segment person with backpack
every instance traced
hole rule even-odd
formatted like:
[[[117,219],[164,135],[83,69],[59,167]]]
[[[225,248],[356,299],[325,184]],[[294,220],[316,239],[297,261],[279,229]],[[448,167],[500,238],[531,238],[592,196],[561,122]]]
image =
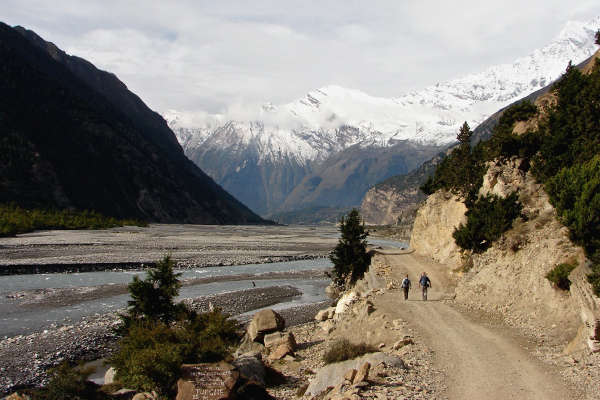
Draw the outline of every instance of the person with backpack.
[[[408,298],[408,293],[410,289],[411,283],[411,282],[407,274],[405,278],[403,280],[401,284],[401,286],[404,292],[404,299],[407,300]]]
[[[429,278],[425,272],[423,272],[420,279],[419,284],[422,288],[422,296],[424,301],[428,300],[427,299],[427,294],[428,288],[432,286]]]

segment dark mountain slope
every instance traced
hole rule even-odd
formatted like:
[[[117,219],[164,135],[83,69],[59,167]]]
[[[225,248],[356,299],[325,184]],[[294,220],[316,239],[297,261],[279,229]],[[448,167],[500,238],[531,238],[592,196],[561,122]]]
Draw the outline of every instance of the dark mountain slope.
[[[150,129],[154,122],[141,122],[146,111],[152,113],[141,101],[126,94],[116,95],[114,102],[108,100],[111,91],[100,92],[85,82],[38,44],[34,44],[12,28],[0,22],[0,104],[0,202],[12,202],[29,207],[48,207],[90,209],[115,217],[132,217],[161,222],[222,223],[262,223],[261,219],[227,193],[185,157],[170,130]],[[117,87],[110,74],[96,70],[100,81],[111,83],[107,86]],[[137,107],[138,115],[131,109]]]

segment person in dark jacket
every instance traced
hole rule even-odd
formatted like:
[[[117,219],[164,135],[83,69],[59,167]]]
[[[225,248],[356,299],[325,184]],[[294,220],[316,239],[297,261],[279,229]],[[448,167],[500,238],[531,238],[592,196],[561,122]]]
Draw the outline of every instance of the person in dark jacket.
[[[426,273],[427,272],[423,272],[419,281],[419,285],[421,286],[422,290],[422,296],[424,301],[428,300],[427,299],[427,293],[428,289],[432,286],[429,278]]]
[[[408,293],[410,289],[411,285],[411,282],[407,274],[405,278],[403,280],[401,286],[403,290],[404,294],[404,299],[407,300],[408,298]]]

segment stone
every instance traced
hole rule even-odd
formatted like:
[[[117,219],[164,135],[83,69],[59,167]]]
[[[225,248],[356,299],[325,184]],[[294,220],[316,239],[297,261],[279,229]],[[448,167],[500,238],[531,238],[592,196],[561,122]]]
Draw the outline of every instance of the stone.
[[[322,310],[321,310],[316,314],[315,319],[317,321],[324,321],[328,319],[328,310],[326,309]]]
[[[385,343],[381,343],[378,345],[378,349],[383,349],[385,347]]]
[[[246,333],[240,345],[236,351],[234,355],[236,356],[240,356],[244,354],[253,353],[262,353],[266,347],[261,343],[252,341]]]
[[[247,329],[247,334],[251,341],[262,342],[265,334],[283,330],[285,326],[285,320],[277,313],[271,309],[261,310],[254,315]]]
[[[368,354],[358,358],[337,363],[329,364],[319,369],[311,381],[306,391],[306,395],[311,396],[316,396],[320,394],[330,386],[334,386],[345,381],[344,376],[351,369],[359,369],[366,361],[372,365],[376,365],[382,363],[391,368],[397,368],[406,369],[406,365],[400,357],[380,352]]]
[[[321,328],[327,335],[331,333],[335,328],[335,324],[334,321],[330,320],[327,320],[321,324]]]
[[[116,374],[116,370],[114,367],[110,367],[106,372],[104,376],[104,384],[106,385],[114,383],[114,379]]]
[[[148,393],[150,392],[141,392],[143,393],[138,393],[133,396],[132,400],[157,400],[158,398],[156,392]]]
[[[236,367],[242,377],[250,381],[253,381],[263,386],[265,385],[266,381],[266,369],[262,360],[255,354],[249,353],[251,354],[245,354],[239,357],[232,362],[232,365]]]
[[[268,359],[271,361],[279,360],[283,358],[287,355],[294,355],[293,351],[291,347],[288,343],[283,343],[277,347],[274,351],[270,353]]]
[[[18,392],[15,392],[5,398],[5,400],[30,400],[30,397],[26,395],[19,394]]]
[[[368,380],[369,372],[371,367],[371,363],[367,362],[364,362],[361,366],[356,375],[353,381],[354,384],[364,381]]]
[[[348,381],[353,382],[354,379],[356,375],[357,371],[356,369],[349,369],[344,376],[344,379]]]
[[[276,348],[283,343],[287,343],[291,347],[294,352],[297,348],[297,344],[294,336],[292,332],[276,332],[274,333],[265,335],[264,339],[264,343],[265,347],[270,348]]]
[[[225,399],[232,397],[234,388],[238,382],[240,377],[239,371],[231,364],[223,362],[217,363],[185,364],[181,367],[182,376],[177,383],[177,395],[176,400],[216,400]]]
[[[350,310],[352,306],[359,298],[356,292],[352,291],[343,295],[336,305],[335,310],[335,316],[340,315]]]

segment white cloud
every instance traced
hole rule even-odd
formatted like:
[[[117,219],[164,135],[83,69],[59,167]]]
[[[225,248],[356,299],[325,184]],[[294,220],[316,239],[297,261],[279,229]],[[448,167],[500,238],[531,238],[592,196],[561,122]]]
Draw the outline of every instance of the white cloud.
[[[71,53],[84,57],[102,68],[113,72],[152,107],[160,111],[178,109],[235,115],[261,109],[256,105],[271,101],[276,104],[290,101],[313,89],[330,84],[356,88],[377,96],[391,97],[406,91],[483,69],[489,65],[511,61],[550,41],[568,19],[589,19],[600,14],[598,1],[531,0],[508,0],[493,3],[461,0],[450,2],[427,0],[354,2],[350,1],[199,1],[180,1],[54,0],[3,0],[0,19],[12,25],[19,24],[31,29]]]

